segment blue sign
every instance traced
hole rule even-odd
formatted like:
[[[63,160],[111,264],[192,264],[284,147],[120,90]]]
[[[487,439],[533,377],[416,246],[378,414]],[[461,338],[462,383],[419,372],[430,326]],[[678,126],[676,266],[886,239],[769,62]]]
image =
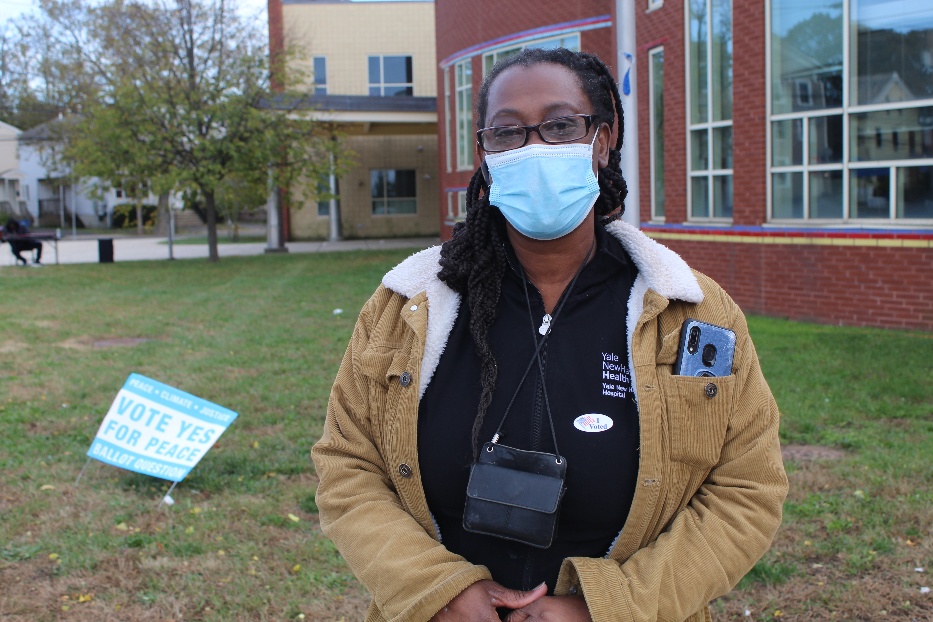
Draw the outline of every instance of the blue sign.
[[[135,373],[130,375],[107,413],[87,454],[91,458],[115,466],[175,482],[182,480],[237,417],[237,413],[170,386]]]

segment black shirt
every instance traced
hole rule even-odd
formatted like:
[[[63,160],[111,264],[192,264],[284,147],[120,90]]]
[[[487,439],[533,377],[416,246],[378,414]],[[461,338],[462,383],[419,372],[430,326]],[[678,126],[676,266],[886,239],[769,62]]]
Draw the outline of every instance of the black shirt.
[[[475,564],[487,566],[495,580],[512,589],[530,589],[544,581],[553,592],[562,560],[570,556],[605,557],[627,518],[637,478],[639,436],[637,410],[630,380],[626,332],[627,301],[637,270],[616,238],[597,227],[597,253],[583,269],[571,293],[555,321],[540,355],[545,367],[545,382],[560,455],[567,459],[566,492],[562,501],[556,537],[550,548],[540,549],[491,536],[468,533],[462,526],[466,487],[473,458],[471,432],[481,391],[479,358],[475,352],[469,329],[470,314],[468,302],[464,299],[432,380],[420,402],[418,430],[419,459],[427,501],[447,548]],[[515,254],[509,247],[510,267],[504,276],[496,319],[489,332],[489,342],[498,364],[497,386],[480,433],[479,446],[492,438],[534,352],[544,311],[542,298],[531,282],[527,282],[528,300]],[[555,452],[537,364],[524,381],[503,427],[499,443],[521,449]],[[527,310],[529,298],[534,326]]]

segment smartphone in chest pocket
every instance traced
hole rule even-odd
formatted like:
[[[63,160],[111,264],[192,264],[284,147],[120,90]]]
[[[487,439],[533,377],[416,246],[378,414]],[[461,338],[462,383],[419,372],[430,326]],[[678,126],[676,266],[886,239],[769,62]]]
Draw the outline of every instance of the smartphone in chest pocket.
[[[673,371],[674,375],[707,377],[731,375],[736,341],[735,333],[730,329],[689,318],[683,323],[677,357]]]

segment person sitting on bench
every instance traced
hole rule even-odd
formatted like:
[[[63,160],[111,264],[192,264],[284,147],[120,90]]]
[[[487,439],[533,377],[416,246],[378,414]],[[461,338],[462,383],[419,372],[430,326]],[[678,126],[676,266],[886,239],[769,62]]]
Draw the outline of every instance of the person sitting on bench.
[[[17,262],[21,262],[24,267],[28,262],[22,255],[22,251],[35,251],[34,265],[41,265],[42,245],[41,241],[26,237],[28,233],[27,227],[11,217],[6,223],[4,227],[4,240],[10,244],[12,252],[16,258]]]

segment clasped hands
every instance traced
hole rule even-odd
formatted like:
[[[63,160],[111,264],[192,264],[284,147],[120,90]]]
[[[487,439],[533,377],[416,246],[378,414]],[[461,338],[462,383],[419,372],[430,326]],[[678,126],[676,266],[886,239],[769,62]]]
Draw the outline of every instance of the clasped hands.
[[[511,590],[491,580],[483,580],[469,586],[436,614],[429,622],[501,622],[496,608],[504,608],[513,610],[505,617],[506,622],[592,622],[583,597],[577,596],[547,596],[547,588],[544,583],[529,591]]]

